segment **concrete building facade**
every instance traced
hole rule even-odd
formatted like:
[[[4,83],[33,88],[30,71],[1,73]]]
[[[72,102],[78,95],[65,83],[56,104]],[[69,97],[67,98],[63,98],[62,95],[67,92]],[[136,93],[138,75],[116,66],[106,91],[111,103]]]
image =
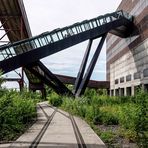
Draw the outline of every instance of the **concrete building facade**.
[[[134,16],[134,23],[136,27],[134,29],[133,33],[130,37],[126,38],[120,38],[114,35],[110,34],[108,34],[107,39],[107,71],[107,80],[110,81],[110,95],[134,95],[136,90],[135,88],[138,86],[142,86],[143,88],[148,90],[148,0],[122,0],[118,8],[118,10],[123,10],[129,13]]]

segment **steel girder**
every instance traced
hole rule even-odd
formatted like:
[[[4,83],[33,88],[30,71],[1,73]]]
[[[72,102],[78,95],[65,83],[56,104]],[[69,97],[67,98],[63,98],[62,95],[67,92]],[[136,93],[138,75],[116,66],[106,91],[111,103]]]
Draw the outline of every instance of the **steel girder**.
[[[77,77],[75,81],[75,83],[73,93],[75,94],[77,91],[83,78],[84,73],[87,63],[89,55],[91,48],[91,46],[93,41],[94,40],[90,39],[86,50],[81,64]]]
[[[26,66],[26,68],[40,79],[47,85],[51,87],[54,91],[61,95],[68,95],[73,96],[73,94],[59,79],[48,69],[46,67],[42,62],[39,61],[37,62],[30,64],[32,65]],[[41,69],[39,70],[43,72],[44,73],[39,72],[37,68],[37,67]]]
[[[103,34],[105,35],[102,35],[102,37],[96,50],[88,67],[85,75],[84,75],[84,70],[86,69],[83,70],[83,72],[82,72],[81,67],[83,67],[83,65],[85,69],[86,65],[86,62],[82,61],[82,65],[81,65],[80,69],[81,70],[79,71],[83,73],[81,74],[82,76],[83,74],[84,76],[84,77],[78,80],[79,81],[78,83],[79,85],[76,92],[75,91],[75,96],[77,97],[83,94],[86,88],[90,78],[93,71],[99,55],[101,50],[107,34]],[[85,55],[83,60],[86,60],[86,53]],[[88,50],[87,52],[89,53]]]

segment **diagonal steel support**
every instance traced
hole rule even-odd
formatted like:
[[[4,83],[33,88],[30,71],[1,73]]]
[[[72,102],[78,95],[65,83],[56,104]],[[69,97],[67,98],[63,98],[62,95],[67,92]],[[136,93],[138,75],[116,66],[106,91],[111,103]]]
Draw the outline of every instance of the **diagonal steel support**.
[[[90,78],[96,63],[101,50],[106,37],[106,34],[104,34],[101,39],[99,44],[96,50],[90,63],[87,70],[85,75],[77,91],[75,95],[77,97],[83,94],[85,90]]]
[[[36,76],[42,80],[45,84],[49,86],[58,94],[62,94],[62,91],[54,84],[48,79],[41,74],[36,70],[33,68],[29,66],[27,66],[26,69],[27,69]]]
[[[61,89],[57,87],[53,82],[52,84],[52,81],[43,75],[38,71],[36,71],[38,70],[32,67],[28,66],[25,68],[27,69],[36,76],[40,79],[47,85],[51,87],[57,94],[63,95],[63,93]]]
[[[73,96],[73,94],[59,79],[50,71],[49,71],[43,63],[39,61],[38,61],[34,63],[33,63],[29,66],[31,66],[31,68],[27,67],[26,68],[31,72],[37,76],[39,78],[46,84],[53,88],[58,94],[65,95]]]
[[[61,89],[63,94],[69,95],[73,96],[73,94],[60,80],[48,69],[47,68],[42,62],[39,61],[37,62],[38,66],[43,70],[41,71],[45,71],[44,72],[54,83],[57,87]]]
[[[93,40],[91,38],[88,43],[88,45],[83,58],[79,71],[76,79],[75,82],[73,93],[75,94],[77,91],[79,87],[83,77],[84,73],[87,63],[88,59],[92,44]]]

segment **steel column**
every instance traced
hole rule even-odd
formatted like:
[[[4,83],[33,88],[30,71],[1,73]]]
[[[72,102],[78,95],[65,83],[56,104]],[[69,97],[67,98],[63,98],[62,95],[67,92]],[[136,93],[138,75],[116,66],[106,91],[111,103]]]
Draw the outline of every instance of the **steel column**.
[[[75,94],[77,91],[79,87],[83,77],[84,73],[87,63],[88,59],[92,44],[93,40],[91,39],[90,39],[86,50],[81,64],[77,77],[75,82],[74,87],[73,93]]]
[[[78,89],[78,90],[75,95],[77,97],[83,94],[85,90],[90,78],[96,63],[101,50],[107,34],[104,34],[101,39],[99,44],[95,52],[91,61],[84,77],[81,83],[79,88]]]
[[[23,39],[23,19],[24,18],[20,17],[20,38]],[[22,66],[22,76],[21,77],[23,83],[24,81],[24,70]],[[24,82],[22,85],[23,89],[24,87]]]

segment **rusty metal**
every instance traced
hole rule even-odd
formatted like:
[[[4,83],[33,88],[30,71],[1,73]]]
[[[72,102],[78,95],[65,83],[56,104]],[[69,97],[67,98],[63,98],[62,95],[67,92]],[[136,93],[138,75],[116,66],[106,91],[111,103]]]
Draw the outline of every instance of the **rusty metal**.
[[[87,83],[87,87],[97,89],[101,88],[99,89],[109,89],[110,85],[110,82],[108,81],[103,81],[89,80],[88,85]],[[67,76],[63,75],[55,74],[58,79],[65,84],[69,84],[74,85],[76,80],[76,77]]]

